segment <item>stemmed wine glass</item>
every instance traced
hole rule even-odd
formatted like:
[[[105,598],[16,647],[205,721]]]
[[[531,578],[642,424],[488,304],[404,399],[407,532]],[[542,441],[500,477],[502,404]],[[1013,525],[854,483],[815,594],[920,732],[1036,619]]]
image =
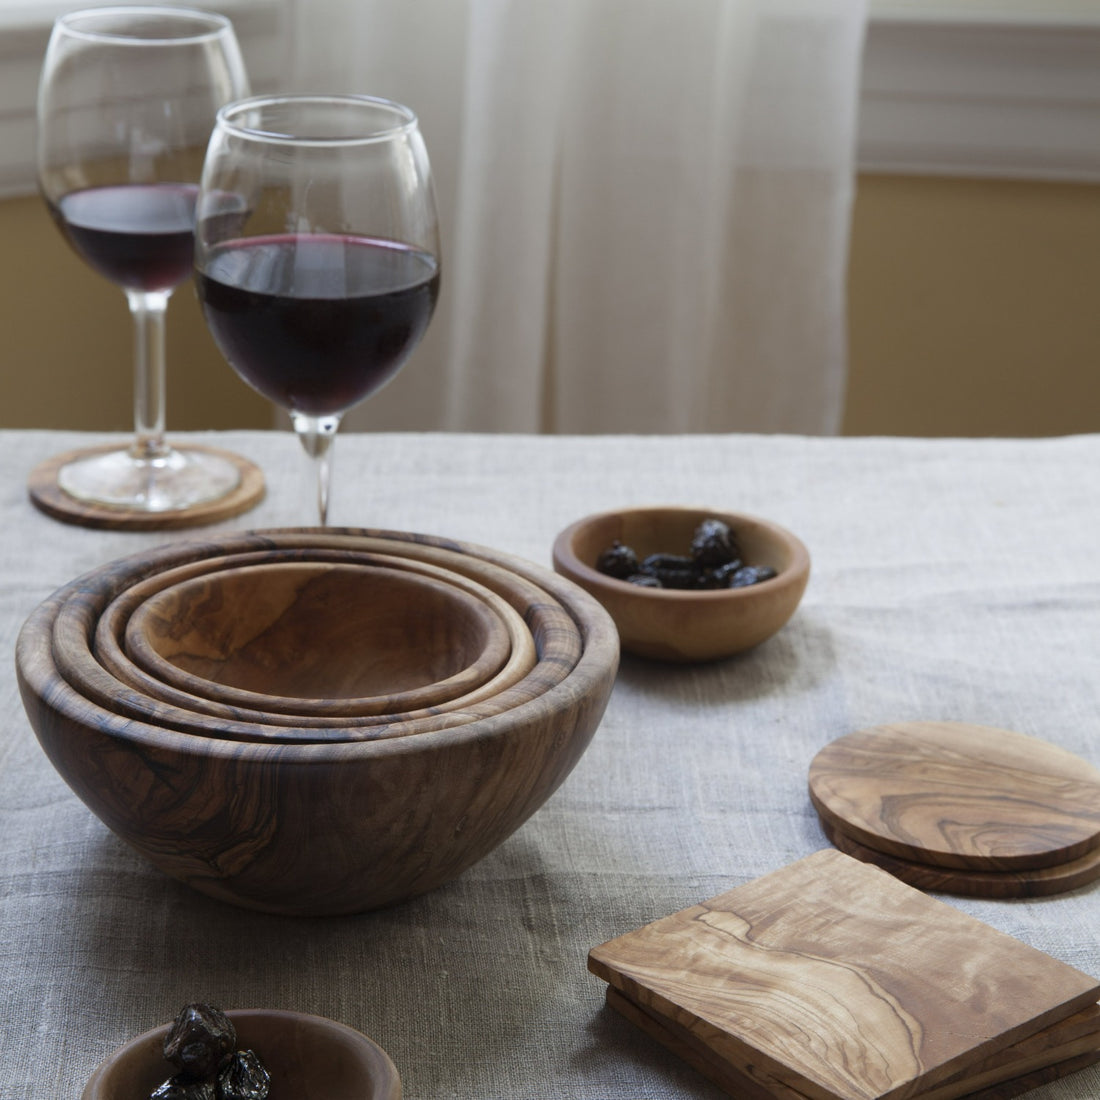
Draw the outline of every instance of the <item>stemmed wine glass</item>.
[[[243,380],[289,413],[294,430],[316,465],[320,525],[327,524],[333,440],[343,414],[387,383],[402,366],[430,323],[440,285],[438,227],[429,160],[414,113],[389,100],[349,95],[276,95],[246,100],[220,109],[207,153],[197,210],[195,262],[198,293],[209,329],[226,359]],[[228,195],[248,212],[244,220],[224,217]]]
[[[232,25],[225,17],[182,8],[122,6],[77,11],[57,19],[47,48],[38,95],[38,174],[40,187],[55,221],[74,250],[89,266],[124,290],[135,324],[134,438],[129,448],[81,454],[59,469],[59,487],[76,499],[135,513],[157,513],[220,499],[236,489],[241,474],[230,458],[208,450],[173,449],[165,440],[165,314],[171,294],[192,272],[194,210],[204,154],[218,108],[249,94],[247,75]]]

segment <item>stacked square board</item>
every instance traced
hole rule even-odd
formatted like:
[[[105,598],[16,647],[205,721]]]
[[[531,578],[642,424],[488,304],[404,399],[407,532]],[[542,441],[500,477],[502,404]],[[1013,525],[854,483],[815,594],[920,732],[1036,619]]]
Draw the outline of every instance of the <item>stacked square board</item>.
[[[1100,1060],[1100,982],[863,862],[827,848],[782,869],[591,949],[588,969],[608,983],[607,1003],[734,1096],[748,1100],[950,1100],[1002,1100]]]

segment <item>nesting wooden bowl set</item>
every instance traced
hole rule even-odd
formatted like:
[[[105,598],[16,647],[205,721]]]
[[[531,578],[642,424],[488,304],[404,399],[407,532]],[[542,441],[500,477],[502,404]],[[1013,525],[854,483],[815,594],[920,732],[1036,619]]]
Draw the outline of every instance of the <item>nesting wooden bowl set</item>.
[[[616,675],[619,649],[615,625],[597,601],[562,576],[508,554],[446,539],[380,530],[288,529],[174,543],[108,564],[59,589],[30,615],[17,642],[16,665],[23,702],[40,743],[59,773],[104,823],[162,870],[206,894],[246,907],[281,913],[321,915],[362,911],[415,896],[453,878],[503,841],[549,797],[576,764],[600,721]]]

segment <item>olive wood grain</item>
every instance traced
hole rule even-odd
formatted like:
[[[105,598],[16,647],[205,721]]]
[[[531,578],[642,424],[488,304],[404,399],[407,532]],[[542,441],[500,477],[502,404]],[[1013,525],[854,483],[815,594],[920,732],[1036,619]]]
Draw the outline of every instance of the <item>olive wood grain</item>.
[[[264,476],[258,466],[242,456],[217,448],[189,443],[187,449],[213,455],[232,463],[240,473],[239,484],[222,498],[179,509],[152,513],[128,510],[79,500],[60,488],[57,475],[63,466],[80,458],[119,450],[122,445],[115,443],[70,451],[51,457],[35,467],[28,477],[27,489],[30,500],[43,513],[63,522],[90,528],[142,531],[176,530],[213,524],[235,517],[255,507],[265,496]]]
[[[390,547],[424,545],[497,564],[552,592],[581,633],[581,656],[556,685],[498,714],[417,736],[307,744],[253,742],[189,735],[124,716],[89,702],[58,674],[52,655],[53,624],[60,608],[86,586],[111,575],[124,585],[190,560],[225,554],[229,545],[249,551],[273,547],[270,536],[258,534],[162,547],[103,567],[59,590],[32,611],[16,644],[16,670],[23,704],[41,746],[63,779],[107,826],[162,871],[219,900],[268,912],[302,915],[354,913],[396,903],[450,881],[505,840],[553,794],[584,753],[602,717],[618,667],[618,637],[608,614],[582,590],[534,564],[498,551],[434,537],[387,532],[348,532],[348,542],[370,537]],[[309,533],[287,536],[308,544]]]
[[[412,571],[357,564],[303,562],[237,566],[167,587],[137,606],[125,629],[126,648],[131,658],[153,675],[184,690],[234,705],[285,713],[347,716],[384,715],[445,703],[480,687],[503,668],[511,652],[511,640],[502,620],[484,603],[462,588]]]
[[[107,709],[183,732],[240,740],[307,742],[395,737],[429,733],[483,718],[529,701],[560,682],[575,665],[581,653],[582,636],[575,618],[553,592],[499,563],[486,562],[452,548],[424,546],[412,540],[343,537],[326,533],[318,550],[310,548],[310,533],[287,536],[285,547],[257,550],[258,540],[227,541],[224,549],[270,556],[272,560],[283,560],[286,554],[340,553],[357,555],[371,551],[350,548],[360,546],[387,549],[392,559],[404,555],[419,568],[447,565],[451,573],[478,579],[521,610],[533,637],[537,660],[527,673],[513,683],[455,708],[446,705],[408,714],[357,719],[323,719],[252,712],[187,695],[179,704],[161,701],[172,688],[164,684],[155,697],[108,673],[91,650],[88,636],[95,633],[102,609],[119,593],[129,590],[131,573],[135,584],[147,580],[145,558],[100,570],[67,586],[53,629],[53,656],[62,677],[88,699]],[[174,568],[201,567],[205,559],[194,560],[195,546],[184,545],[177,550],[180,565],[165,564],[158,577]],[[560,578],[543,570],[546,582],[555,592]],[[229,558],[232,554],[213,554],[210,558]]]
[[[955,722],[909,722],[878,726],[846,735],[821,748],[808,769],[810,798],[821,817],[846,835],[871,848],[914,862],[979,871],[1033,869],[1066,863],[1100,846],[1100,772],[1077,756],[1042,740],[1007,730]]]
[[[1030,870],[978,871],[949,868],[900,859],[861,844],[824,819],[820,823],[825,837],[838,849],[848,855],[879,867],[912,886],[929,891],[964,896],[998,899],[1053,896],[1086,886],[1100,879],[1100,847],[1066,863]]]
[[[538,661],[547,619],[572,626],[572,621],[559,603],[544,613],[540,605],[550,600],[537,587],[499,578],[500,590],[510,592],[508,598],[459,572],[395,555],[335,550],[286,549],[227,555],[165,570],[126,589],[108,603],[95,622],[92,655],[107,673],[138,693],[184,711],[236,721],[311,727],[384,725],[390,727],[425,719],[497,696],[529,675]],[[512,649],[503,668],[478,688],[430,707],[370,715],[352,716],[286,713],[230,705],[186,691],[161,680],[131,661],[122,646],[131,615],[145,600],[176,584],[236,566],[295,562],[328,562],[382,566],[428,575],[469,592],[490,607],[506,627]],[[61,670],[71,672],[74,686],[86,686],[91,696],[107,706],[112,687],[100,673],[92,684],[65,659],[57,661]],[[89,660],[85,645],[78,640],[74,645],[73,661],[83,666]],[[134,716],[160,718],[164,712],[137,705]],[[524,593],[541,602],[536,608],[524,602]],[[530,609],[530,626],[516,608]]]
[[[343,1024],[317,1016],[278,1010],[245,1009],[228,1011],[237,1034],[237,1048],[253,1050],[271,1075],[271,1098],[277,1100],[401,1100],[402,1090],[398,1070],[384,1050],[369,1038]],[[87,1082],[80,1100],[143,1100],[174,1072],[163,1056],[163,1044],[170,1025],[166,1024],[136,1037],[103,1060]]]
[[[1040,1033],[1042,1050],[1027,1040],[978,1065],[973,1073],[913,1095],[913,1100],[1008,1100],[1035,1087],[1060,1078],[1100,1061],[1100,1034],[1073,1034],[1081,1030],[1081,1024],[1069,1029],[1058,1023]],[[755,1065],[742,1070],[723,1060],[688,1028],[634,1002],[611,985],[606,990],[607,1005],[693,1067],[736,1100],[807,1100],[806,1095],[765,1075]],[[1072,1022],[1088,1016],[1091,1028],[1096,1027],[1096,1009],[1071,1018]]]
[[[686,1027],[724,1062],[751,1076],[757,1072],[814,1100],[902,1100],[968,1073],[970,1068],[1042,1030],[1097,1003],[1100,982],[867,865],[827,848],[780,870],[596,947],[589,953],[589,969],[641,1007]]]

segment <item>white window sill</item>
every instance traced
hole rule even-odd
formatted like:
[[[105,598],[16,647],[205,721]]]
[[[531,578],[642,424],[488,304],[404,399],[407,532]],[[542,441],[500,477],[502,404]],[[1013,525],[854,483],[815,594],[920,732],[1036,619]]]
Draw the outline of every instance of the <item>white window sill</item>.
[[[857,164],[867,172],[1100,182],[1100,0],[873,0],[864,55]],[[0,197],[34,192],[34,103],[39,71],[53,17],[72,6],[71,0],[0,0]],[[255,90],[267,90],[283,83],[288,59],[287,0],[217,0],[208,4],[233,18]]]
[[[35,104],[39,74],[54,18],[76,6],[71,0],[0,0],[0,198],[28,194],[35,190]],[[189,0],[189,6],[212,8],[232,18],[255,92],[275,88],[286,70],[287,53],[286,0]]]
[[[862,171],[1095,182],[1100,180],[1100,3],[1091,0],[954,0],[948,5],[921,0],[881,0],[873,5],[864,54],[858,157]]]

